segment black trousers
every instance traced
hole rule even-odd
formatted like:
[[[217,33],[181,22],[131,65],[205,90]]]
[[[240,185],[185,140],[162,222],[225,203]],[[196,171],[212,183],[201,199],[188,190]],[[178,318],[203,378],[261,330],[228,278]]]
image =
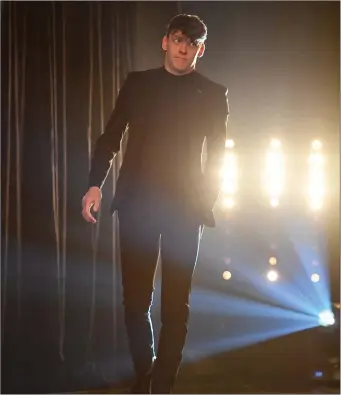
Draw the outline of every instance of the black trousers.
[[[142,378],[151,373],[153,382],[160,382],[160,391],[163,385],[173,387],[181,361],[188,328],[189,308],[189,299],[191,288],[192,276],[196,265],[199,247],[201,228],[198,220],[187,210],[179,205],[168,205],[155,202],[142,203],[135,201],[118,210],[120,239],[122,280],[125,315],[125,321],[132,358],[137,378]],[[157,355],[155,355],[153,330],[150,313],[153,299],[154,281],[159,251],[159,245],[162,265],[161,314],[162,327],[160,334]]]

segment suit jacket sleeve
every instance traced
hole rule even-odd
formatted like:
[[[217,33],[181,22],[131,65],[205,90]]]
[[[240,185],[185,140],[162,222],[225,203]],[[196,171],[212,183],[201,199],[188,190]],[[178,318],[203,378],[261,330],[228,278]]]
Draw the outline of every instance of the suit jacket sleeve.
[[[129,122],[129,116],[128,105],[132,87],[132,73],[129,73],[120,90],[114,108],[106,125],[104,133],[99,137],[95,145],[91,160],[88,187],[96,186],[102,188],[111,167],[113,159],[120,149],[120,142]]]
[[[206,136],[207,144],[207,159],[204,173],[204,177],[207,193],[207,199],[211,208],[213,208],[219,196],[222,182],[221,171],[223,166],[225,153],[225,144],[227,136],[227,126],[229,111],[228,97],[227,96],[228,90],[220,85],[220,89],[216,96],[216,100],[214,100],[214,106],[213,110],[214,112],[213,127],[209,134]]]

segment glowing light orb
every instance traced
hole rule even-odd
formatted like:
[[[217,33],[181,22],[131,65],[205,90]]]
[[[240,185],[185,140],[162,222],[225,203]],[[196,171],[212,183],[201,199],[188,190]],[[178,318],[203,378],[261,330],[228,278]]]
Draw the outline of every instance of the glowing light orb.
[[[230,279],[232,275],[231,272],[227,271],[224,271],[223,273],[223,277],[225,280],[229,280]]]
[[[320,312],[318,316],[319,324],[322,326],[330,326],[334,324],[335,323],[335,319],[334,315],[331,311],[327,310]]]
[[[278,277],[278,273],[275,271],[272,270],[267,273],[267,277],[269,281],[273,282],[277,281]]]

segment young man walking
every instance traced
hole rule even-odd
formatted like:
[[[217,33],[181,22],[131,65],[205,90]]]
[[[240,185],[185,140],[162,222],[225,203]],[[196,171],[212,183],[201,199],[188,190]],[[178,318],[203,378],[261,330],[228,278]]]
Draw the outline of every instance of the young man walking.
[[[120,91],[113,111],[104,132],[97,141],[93,154],[89,179],[89,188],[82,201],[83,207],[82,215],[89,222],[96,222],[91,210],[98,211],[101,199],[101,188],[106,178],[115,154],[120,150],[120,142],[124,132],[128,126],[128,141],[111,208],[112,213],[118,211],[122,278],[126,328],[136,377],[132,393],[171,393],[179,369],[188,328],[189,304],[192,277],[197,259],[202,226],[215,227],[213,208],[219,194],[225,146],[228,112],[227,89],[203,76],[195,70],[197,60],[204,55],[207,27],[197,16],[181,14],[171,20],[161,46],[165,53],[164,66],[155,69],[129,73]],[[161,256],[162,268],[161,315],[162,325],[156,357],[154,351],[154,340],[150,312],[159,247]],[[206,138],[207,158],[204,171],[201,163],[203,144]]]

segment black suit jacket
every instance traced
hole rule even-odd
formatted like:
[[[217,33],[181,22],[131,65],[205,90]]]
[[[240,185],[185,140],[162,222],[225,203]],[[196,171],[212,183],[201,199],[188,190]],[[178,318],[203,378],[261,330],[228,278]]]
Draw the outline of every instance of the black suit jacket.
[[[229,108],[226,88],[193,71],[193,76],[184,102],[188,109],[185,123],[186,137],[190,142],[187,162],[183,172],[188,190],[187,196],[191,196],[191,205],[199,217],[201,223],[207,226],[214,227],[215,223],[213,208],[219,194],[221,183],[220,173],[223,164]],[[115,107],[106,126],[104,133],[97,140],[92,157],[91,168],[89,176],[89,187],[94,186],[101,188],[110,169],[114,156],[120,149],[121,138],[128,127],[128,140],[124,157],[116,187],[116,191],[111,206],[112,214],[129,196],[129,187],[132,181],[145,135],[149,131],[145,121],[150,117],[163,116],[155,111],[158,99],[157,95],[153,92],[159,81],[160,73],[166,73],[165,68],[160,68],[129,73],[119,93]],[[204,172],[202,172],[201,163],[202,150],[205,137],[207,146],[207,158]]]

